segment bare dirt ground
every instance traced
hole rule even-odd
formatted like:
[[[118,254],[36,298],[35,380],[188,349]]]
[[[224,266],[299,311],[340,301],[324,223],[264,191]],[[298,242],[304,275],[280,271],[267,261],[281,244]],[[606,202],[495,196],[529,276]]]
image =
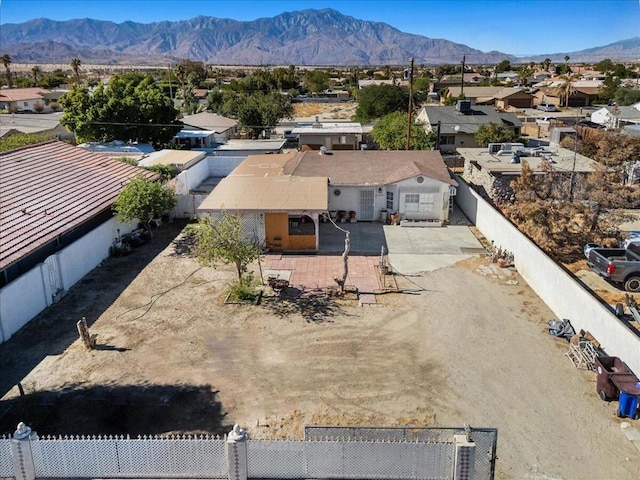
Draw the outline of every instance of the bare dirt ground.
[[[294,117],[299,120],[306,118],[312,118],[316,116],[319,116],[321,120],[351,120],[354,115],[357,106],[357,102],[329,103],[305,103],[297,103],[293,104],[294,108]]]
[[[481,274],[486,258],[479,256],[458,265],[409,278],[397,277],[402,293],[380,296],[378,306],[358,307],[356,301],[319,298],[321,315],[311,322],[284,301],[268,295],[260,305],[225,305],[223,291],[234,274],[230,267],[202,268],[190,257],[182,241],[173,241],[181,227],[173,223],[157,231],[157,239],[126,257],[110,259],[87,276],[60,301],[0,347],[0,433],[14,430],[17,420],[24,420],[41,433],[100,433],[226,432],[235,421],[245,426],[253,437],[300,438],[304,424],[396,425],[403,424],[498,427],[498,479],[638,479],[640,470],[640,454],[622,435],[614,404],[603,403],[595,392],[595,373],[577,370],[564,355],[568,344],[547,334],[547,320],[554,316],[513,271],[508,277],[519,284],[506,284],[505,279]],[[98,349],[87,352],[76,338],[75,321],[85,315],[92,333],[98,334]],[[34,395],[18,399],[17,382]]]

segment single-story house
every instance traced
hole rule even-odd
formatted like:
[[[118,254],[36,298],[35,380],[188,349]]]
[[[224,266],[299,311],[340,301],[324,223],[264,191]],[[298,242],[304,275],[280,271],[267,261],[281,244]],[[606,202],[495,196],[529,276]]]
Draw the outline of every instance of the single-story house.
[[[202,112],[192,115],[187,115],[182,118],[182,122],[185,126],[176,136],[174,140],[177,144],[185,146],[189,148],[208,148],[213,146],[217,143],[222,143],[236,136],[238,122],[232,119],[208,112]]]
[[[461,148],[457,151],[464,159],[464,177],[470,183],[479,187],[492,200],[510,199],[513,195],[511,187],[511,182],[520,176],[522,171],[522,162],[526,161],[535,174],[545,174],[541,164],[546,160],[553,171],[563,174],[574,172],[577,176],[586,175],[593,171],[597,162],[589,158],[558,146],[534,148],[526,148],[519,144],[490,144],[490,148]]]
[[[444,98],[458,98],[463,94],[465,99],[470,100],[474,104],[478,105],[483,104],[494,104],[495,95],[505,88],[502,86],[465,86],[463,89],[460,85],[452,86],[447,87]]]
[[[456,106],[426,106],[422,108],[416,117],[416,121],[422,122],[426,131],[439,134],[439,147],[442,152],[452,152],[459,148],[465,148],[479,147],[474,137],[481,125],[494,124],[505,125],[517,135],[521,134],[522,122],[514,113],[497,111],[493,106],[485,106],[471,105],[471,101],[459,101]]]
[[[197,209],[197,216],[214,215],[223,210],[233,211],[242,217],[245,236],[267,249],[295,250],[317,250],[319,243],[319,227],[320,215],[327,211],[327,178],[320,176],[311,178],[295,177],[283,173],[285,166],[298,153],[259,155],[249,156],[225,178],[220,181]]]
[[[494,104],[496,108],[503,110],[533,108],[534,96],[521,88],[508,87],[502,89],[494,95]]]
[[[446,87],[453,86],[460,86],[464,77],[464,85],[477,85],[487,80],[487,77],[481,75],[474,72],[466,72],[463,77],[461,74],[453,74],[443,75],[439,80],[434,83],[434,90],[440,91],[442,89]]]
[[[76,137],[59,123],[62,113],[47,113],[45,114],[9,114],[11,115],[0,114],[0,132],[3,136],[6,131],[13,130],[20,133],[43,133],[50,134],[59,138],[72,139]]]
[[[298,145],[301,147],[305,146],[314,150],[319,150],[322,146],[329,150],[354,150],[359,149],[363,139],[363,129],[361,123],[343,122],[320,122],[317,117],[315,122],[309,125],[299,126],[293,129],[291,133],[298,138]]]
[[[457,184],[451,177],[439,151],[309,151],[275,155],[250,156],[217,185],[197,209],[198,216],[215,214],[225,209],[241,213],[246,235],[264,247],[285,250],[317,250],[319,246],[319,224],[324,213],[339,222],[351,217],[355,221],[376,221],[385,219],[388,214],[396,213],[401,221],[440,224],[447,221]]]
[[[314,151],[301,152],[287,163],[283,172],[290,175],[308,177],[319,176],[328,177],[328,208],[334,218],[338,212],[352,212],[358,221],[375,221],[381,219],[381,212],[398,214],[400,220],[444,222],[448,221],[449,211],[457,184],[451,177],[439,151],[402,151],[358,150],[352,151],[318,152]]]
[[[605,106],[591,113],[590,120],[593,122],[611,129],[621,128],[627,125],[635,125],[640,124],[640,104],[636,104],[636,106]]]
[[[156,180],[157,174],[99,154],[90,152],[58,141],[44,143],[0,153],[0,180],[2,199],[0,206],[0,341],[4,341],[42,310],[57,300],[62,294],[109,255],[109,249],[120,235],[128,233],[136,227],[116,222],[111,206],[129,180],[139,175]]]
[[[46,97],[48,90],[37,87],[32,88],[22,88],[0,89],[0,110],[6,110],[10,112],[16,112],[27,111],[35,113],[44,111],[49,102]]]

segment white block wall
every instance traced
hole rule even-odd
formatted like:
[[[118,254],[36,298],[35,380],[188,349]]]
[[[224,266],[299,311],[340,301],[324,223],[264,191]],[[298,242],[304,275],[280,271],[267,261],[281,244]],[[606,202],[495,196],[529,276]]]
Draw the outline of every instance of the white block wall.
[[[456,202],[467,216],[487,239],[494,241],[496,245],[513,253],[515,266],[523,278],[559,319],[569,319],[576,331],[583,329],[592,333],[599,342],[608,355],[620,357],[636,374],[640,376],[640,339],[621,321],[615,315],[612,308],[593,295],[568,271],[553,261],[540,249],[462,180],[457,178],[459,184]]]

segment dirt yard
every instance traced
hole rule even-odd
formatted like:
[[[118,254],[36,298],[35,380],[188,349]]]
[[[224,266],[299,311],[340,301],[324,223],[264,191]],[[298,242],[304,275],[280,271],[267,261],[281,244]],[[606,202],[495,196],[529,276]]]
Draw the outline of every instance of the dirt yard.
[[[18,420],[24,420],[41,433],[108,433],[225,432],[237,421],[254,437],[300,438],[304,424],[426,425],[498,427],[498,479],[638,479],[640,454],[622,435],[614,404],[603,403],[596,394],[594,373],[577,370],[564,355],[568,345],[546,333],[551,313],[513,271],[506,280],[486,273],[484,256],[419,276],[396,278],[403,293],[380,296],[377,306],[359,307],[355,301],[318,298],[312,306],[322,313],[311,322],[294,305],[267,294],[260,305],[224,305],[224,288],[233,277],[232,268],[202,268],[189,256],[183,241],[174,240],[181,226],[173,223],[157,231],[156,240],[126,257],[108,259],[58,302],[0,348],[0,433],[13,431]],[[99,348],[87,352],[77,339],[75,322],[85,315]],[[30,395],[18,398],[18,381]]]

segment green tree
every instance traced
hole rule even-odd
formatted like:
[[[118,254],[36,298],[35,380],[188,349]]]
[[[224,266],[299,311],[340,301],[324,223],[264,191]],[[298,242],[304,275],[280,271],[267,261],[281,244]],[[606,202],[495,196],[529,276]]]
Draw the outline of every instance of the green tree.
[[[255,137],[259,136],[265,129],[274,127],[281,119],[293,116],[293,108],[289,100],[286,96],[276,92],[271,92],[267,94],[260,92],[256,92],[250,95],[244,94],[238,94],[229,96],[220,110],[223,115],[237,119],[241,127],[253,130]]]
[[[515,132],[505,125],[493,123],[485,124],[480,126],[474,136],[476,143],[481,147],[486,147],[490,143],[505,143],[518,141],[519,139]]]
[[[373,85],[360,90],[357,98],[358,104],[355,114],[355,121],[366,123],[396,111],[407,111],[408,107],[408,92],[406,88],[393,85],[384,84],[382,85]]]
[[[327,72],[320,70],[308,70],[305,75],[304,80],[304,86],[307,91],[312,93],[316,93],[321,92],[327,89],[329,85],[330,76]]]
[[[544,71],[549,71],[549,68],[551,64],[551,60],[548,58],[546,58],[542,61],[541,66],[543,67]]]
[[[372,130],[372,135],[375,141],[382,149],[391,150],[404,150],[406,146],[408,119],[408,113],[400,112],[394,112],[380,118]],[[432,132],[427,134],[422,123],[412,123],[411,134],[410,150],[430,150],[434,148],[436,143],[436,135]]]
[[[72,58],[70,62],[70,65],[74,73],[75,78],[77,83],[80,83],[80,75],[79,73],[81,64],[81,60],[77,58]]]
[[[149,232],[152,237],[152,233],[150,223],[151,219],[174,207],[177,202],[176,196],[169,188],[144,176],[140,175],[132,179],[123,190],[122,189],[113,205],[113,209],[117,214],[120,221],[131,223],[138,219]]]
[[[510,61],[505,59],[496,65],[495,70],[496,73],[501,73],[506,72],[511,70],[511,65]]]
[[[40,67],[36,65],[37,66],[32,67],[31,71],[32,73],[33,78],[34,86],[38,86],[38,79],[42,72]]]
[[[3,54],[1,58],[2,63],[5,69],[5,74],[8,88],[12,88],[13,87],[12,78],[11,72],[9,67],[12,62],[11,56],[8,54]]]
[[[8,151],[22,147],[32,145],[49,141],[55,138],[54,134],[46,133],[34,133],[30,134],[20,133],[16,133],[11,135],[2,137],[2,141],[0,143],[0,152]]]
[[[200,263],[206,266],[215,266],[216,262],[221,261],[226,264],[231,264],[235,266],[239,282],[243,281],[243,275],[247,273],[248,265],[259,257],[262,252],[260,247],[246,238],[243,234],[242,219],[237,215],[226,210],[217,216],[210,216],[199,219],[198,223],[192,226],[190,230],[195,236],[196,244],[194,251]]]
[[[177,118],[178,113],[172,102],[154,82],[152,78],[148,76],[138,83],[134,81],[126,82],[119,76],[114,75],[107,86],[99,85],[92,95],[87,87],[78,84],[74,85],[71,91],[61,97],[60,102],[65,111],[60,123],[74,133],[80,142],[92,141],[133,140],[161,144],[168,142],[182,128]]]
[[[617,105],[624,106],[628,106],[640,102],[640,90],[636,89],[628,88],[619,88],[615,93],[614,99],[615,99]]]

